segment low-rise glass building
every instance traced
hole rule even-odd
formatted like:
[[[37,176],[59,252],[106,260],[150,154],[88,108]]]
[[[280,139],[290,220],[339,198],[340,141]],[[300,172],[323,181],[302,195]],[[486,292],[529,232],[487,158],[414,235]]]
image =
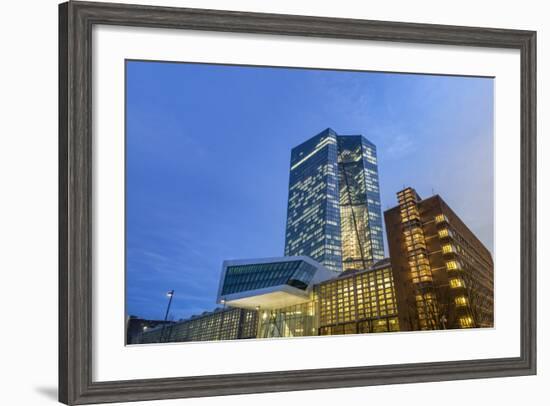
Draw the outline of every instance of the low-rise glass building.
[[[166,342],[207,341],[259,338],[292,337],[398,331],[399,325],[391,264],[388,258],[378,261],[368,269],[343,272],[333,272],[308,257],[284,257],[255,260],[224,261],[218,293],[218,302],[225,307],[166,326],[146,330],[134,338],[133,343],[140,344]]]
[[[223,309],[219,308],[211,312],[204,312],[203,314],[162,327],[162,325],[153,329],[147,329],[134,337],[133,344],[140,344],[172,342],[207,341],[227,340],[257,338],[258,314],[255,310],[251,310],[236,308],[229,308]]]
[[[314,292],[311,291],[309,301],[300,304],[274,309],[258,309],[258,316],[259,323],[258,328],[258,338],[290,337],[317,336],[319,324],[317,308],[318,304],[315,298]]]
[[[319,317],[319,335],[328,335],[399,331],[399,323],[397,315],[397,306],[392,272],[389,258],[376,262],[370,269],[342,273],[338,278],[321,283],[315,288]]]
[[[233,300],[226,302],[236,307],[245,302],[247,306],[255,305],[258,313],[258,338],[291,337],[361,333],[399,331],[399,326],[392,272],[389,258],[376,263],[368,269],[329,274],[309,289],[299,298],[287,296],[272,303],[266,300],[261,292],[245,291],[241,294],[248,296],[246,302],[241,295],[240,302]],[[260,274],[266,269],[257,265],[256,272]],[[274,290],[271,294],[284,294]]]

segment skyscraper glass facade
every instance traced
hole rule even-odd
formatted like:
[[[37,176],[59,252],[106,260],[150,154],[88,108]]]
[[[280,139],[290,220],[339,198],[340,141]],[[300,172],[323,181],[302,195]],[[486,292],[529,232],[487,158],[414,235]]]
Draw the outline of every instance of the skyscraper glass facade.
[[[337,135],[333,130],[327,129],[319,134],[293,149],[291,156],[285,251],[285,256],[307,255],[332,270],[342,270],[340,223],[337,154],[338,154]]]
[[[366,269],[374,262],[384,257],[379,187],[376,154],[376,147],[362,136],[339,136],[332,129],[327,129],[292,150],[291,157],[285,255],[307,255],[333,270]]]
[[[338,162],[340,214],[343,270],[358,269],[367,269],[372,263],[384,258],[381,210],[376,151],[376,147],[362,136],[338,136]]]

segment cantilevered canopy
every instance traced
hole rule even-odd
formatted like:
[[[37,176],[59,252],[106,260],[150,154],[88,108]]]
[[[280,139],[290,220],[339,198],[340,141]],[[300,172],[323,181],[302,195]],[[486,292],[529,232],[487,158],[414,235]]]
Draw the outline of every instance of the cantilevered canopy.
[[[314,284],[336,277],[338,273],[329,270],[309,257],[301,256],[286,257],[246,260],[224,261],[219,286],[217,300],[220,303],[235,307],[254,309],[255,308],[279,308],[303,303],[309,300],[311,290]]]

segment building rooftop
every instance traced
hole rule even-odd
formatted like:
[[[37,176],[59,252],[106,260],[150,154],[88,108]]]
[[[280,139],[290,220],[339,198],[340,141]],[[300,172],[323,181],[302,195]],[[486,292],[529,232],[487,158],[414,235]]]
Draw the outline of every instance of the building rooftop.
[[[343,272],[338,275],[336,279],[341,279],[349,277],[353,275],[359,274],[367,272],[371,272],[379,269],[383,269],[391,266],[390,258],[385,258],[376,262],[370,267],[366,269],[358,269],[350,270]]]

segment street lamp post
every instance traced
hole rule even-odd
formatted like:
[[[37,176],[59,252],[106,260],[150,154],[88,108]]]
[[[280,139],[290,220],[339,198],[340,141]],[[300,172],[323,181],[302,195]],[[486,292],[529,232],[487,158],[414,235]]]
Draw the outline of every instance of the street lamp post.
[[[169,300],[166,311],[159,339],[159,342],[162,342],[164,337],[164,332],[167,321],[168,316],[175,290],[172,290],[166,293],[169,298]]]

